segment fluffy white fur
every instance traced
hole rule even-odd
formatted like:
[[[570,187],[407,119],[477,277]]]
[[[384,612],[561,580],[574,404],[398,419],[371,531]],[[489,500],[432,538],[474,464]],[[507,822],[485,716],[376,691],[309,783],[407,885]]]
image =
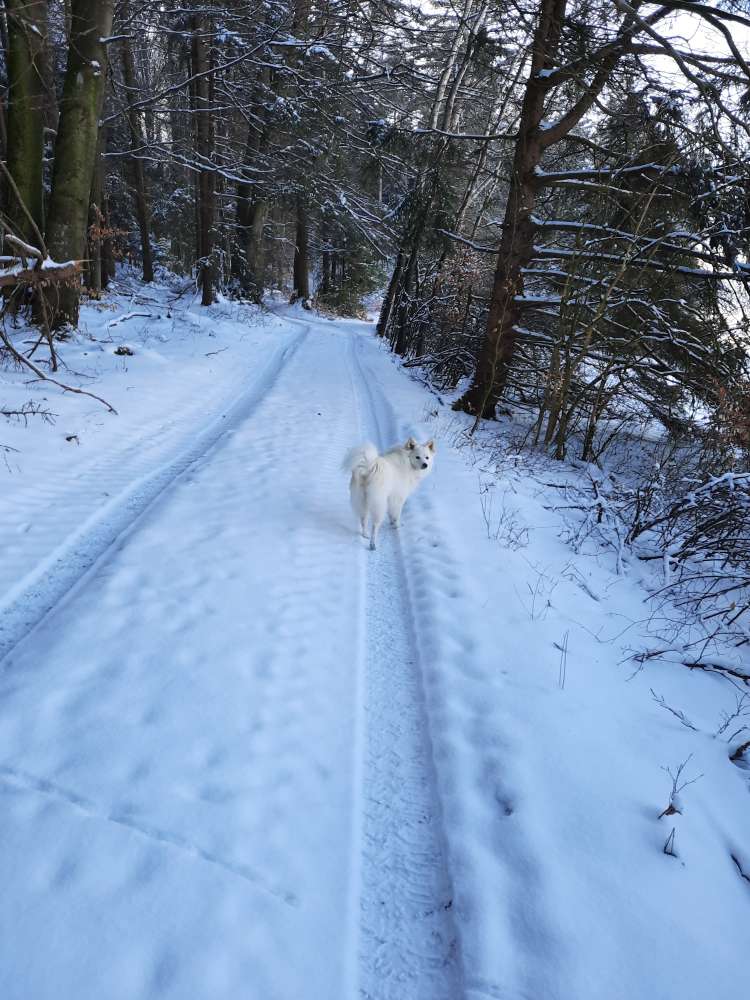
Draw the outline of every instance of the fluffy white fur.
[[[436,449],[433,439],[420,445],[412,437],[404,445],[395,447],[380,456],[375,446],[369,443],[351,449],[346,455],[343,465],[345,470],[351,473],[350,492],[352,506],[359,520],[362,536],[367,538],[368,520],[370,525],[370,549],[375,550],[380,528],[387,512],[394,527],[398,527],[404,502],[431,471]]]

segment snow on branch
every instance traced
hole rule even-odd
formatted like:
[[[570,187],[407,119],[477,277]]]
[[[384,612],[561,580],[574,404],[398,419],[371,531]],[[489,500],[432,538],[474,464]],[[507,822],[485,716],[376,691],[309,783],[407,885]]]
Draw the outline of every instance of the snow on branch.
[[[644,256],[639,252],[629,256],[625,254],[611,254],[594,251],[573,249],[541,247],[537,246],[534,250],[534,256],[543,259],[576,259],[580,260],[625,263],[634,267],[678,273],[689,278],[714,281],[748,281],[742,265],[731,271],[715,271],[678,265]]]
[[[608,167],[549,172],[545,171],[540,167],[536,167],[534,172],[539,184],[543,186],[550,185],[557,180],[576,179],[588,179],[624,176],[630,174],[652,174],[663,175],[677,172],[675,167],[651,162],[650,163],[621,167]]]

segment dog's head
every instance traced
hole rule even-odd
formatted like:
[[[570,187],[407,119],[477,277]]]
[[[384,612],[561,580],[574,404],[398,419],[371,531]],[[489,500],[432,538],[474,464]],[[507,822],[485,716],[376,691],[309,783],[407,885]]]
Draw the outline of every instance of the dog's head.
[[[432,465],[435,455],[436,448],[434,438],[423,444],[419,444],[414,438],[410,437],[405,444],[404,448],[409,458],[410,463],[413,469],[420,472],[422,475],[426,475],[431,471]]]

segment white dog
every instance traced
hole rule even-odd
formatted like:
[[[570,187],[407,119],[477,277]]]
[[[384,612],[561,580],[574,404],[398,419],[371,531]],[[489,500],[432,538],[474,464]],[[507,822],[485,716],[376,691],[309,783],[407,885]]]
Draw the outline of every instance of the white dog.
[[[351,474],[350,491],[352,506],[359,520],[362,536],[367,537],[367,522],[370,521],[370,549],[375,550],[379,530],[387,512],[393,525],[398,527],[403,506],[406,500],[431,470],[436,448],[433,439],[420,446],[412,437],[404,445],[395,447],[380,456],[374,445],[368,443],[352,449],[347,454],[342,467]]]

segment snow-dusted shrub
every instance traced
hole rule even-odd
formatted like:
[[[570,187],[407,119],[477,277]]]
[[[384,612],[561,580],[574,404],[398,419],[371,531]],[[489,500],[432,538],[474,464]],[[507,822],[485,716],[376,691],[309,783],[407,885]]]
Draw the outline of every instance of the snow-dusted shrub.
[[[637,517],[629,531],[628,542],[639,542],[644,549],[642,558],[658,558],[664,566],[664,583],[662,591],[679,594],[680,603],[700,613],[705,619],[715,621],[715,631],[729,630],[739,644],[750,644],[750,472],[738,473],[728,472],[720,476],[711,478],[651,518]]]

